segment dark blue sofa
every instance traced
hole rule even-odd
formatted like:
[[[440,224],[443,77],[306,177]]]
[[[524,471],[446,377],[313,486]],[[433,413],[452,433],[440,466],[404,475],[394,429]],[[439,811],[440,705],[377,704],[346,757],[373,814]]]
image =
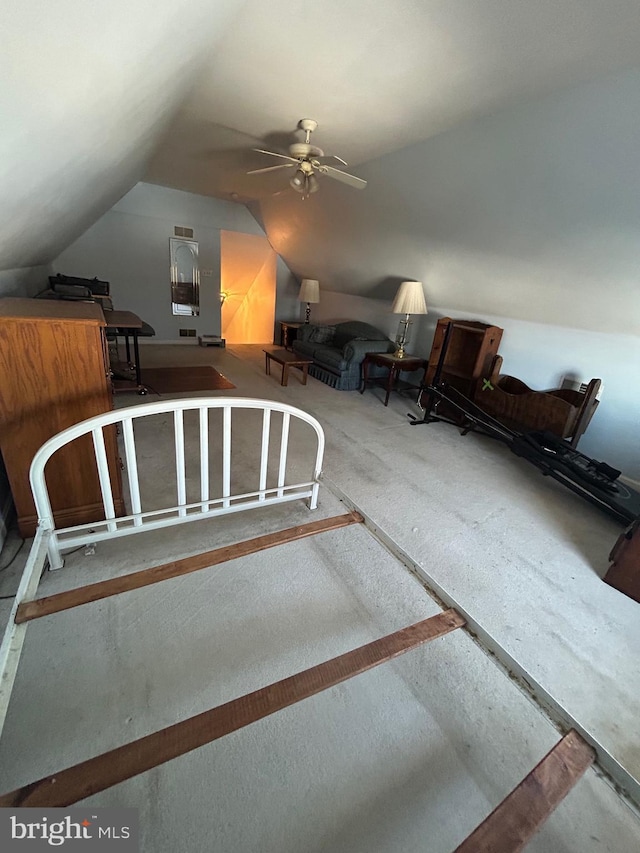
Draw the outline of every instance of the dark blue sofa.
[[[362,362],[367,352],[394,352],[396,348],[394,343],[380,330],[366,323],[358,321],[349,321],[332,325],[303,324],[298,330],[297,338],[292,345],[294,352],[313,359],[313,364],[309,368],[309,374],[331,386],[339,390],[356,390],[360,387]],[[372,365],[369,376],[383,375],[385,371]]]

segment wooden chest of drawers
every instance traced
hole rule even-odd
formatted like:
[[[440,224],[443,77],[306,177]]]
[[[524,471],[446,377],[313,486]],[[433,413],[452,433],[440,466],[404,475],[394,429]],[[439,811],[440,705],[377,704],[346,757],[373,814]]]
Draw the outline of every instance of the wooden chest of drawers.
[[[112,409],[112,397],[105,334],[105,320],[100,306],[92,303],[14,298],[1,298],[0,303],[0,447],[9,479],[21,535],[26,537],[34,535],[37,522],[28,476],[30,463],[36,450],[51,436],[77,422]],[[57,526],[70,526],[104,518],[91,438],[86,436],[55,454],[46,468],[47,483]],[[105,440],[114,489],[116,514],[125,514],[115,431],[105,431]]]

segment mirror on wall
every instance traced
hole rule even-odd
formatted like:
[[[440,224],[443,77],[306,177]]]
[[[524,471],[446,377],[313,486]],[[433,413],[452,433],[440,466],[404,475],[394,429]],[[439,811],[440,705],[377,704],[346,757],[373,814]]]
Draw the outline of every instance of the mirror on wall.
[[[172,311],[173,315],[194,316],[199,316],[199,290],[200,278],[198,254],[198,245],[196,241],[174,238],[170,238],[171,276],[171,293]]]

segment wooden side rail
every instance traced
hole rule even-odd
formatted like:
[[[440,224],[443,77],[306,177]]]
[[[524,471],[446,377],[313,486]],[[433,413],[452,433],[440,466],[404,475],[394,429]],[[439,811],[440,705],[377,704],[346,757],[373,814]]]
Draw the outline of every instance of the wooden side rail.
[[[169,761],[351,678],[408,651],[465,625],[464,619],[453,610],[447,610],[423,621],[395,632],[330,660],[118,748],[0,796],[0,807],[62,807],[67,806]]]
[[[526,777],[466,839],[453,853],[519,853],[595,760],[594,750],[572,729],[566,736],[562,738]]]
[[[312,522],[198,554],[179,560],[135,572],[122,576],[76,588],[39,599],[24,601],[17,608],[15,623],[19,624],[75,607],[207,568],[267,549],[363,521],[363,517],[354,511],[346,514]]]

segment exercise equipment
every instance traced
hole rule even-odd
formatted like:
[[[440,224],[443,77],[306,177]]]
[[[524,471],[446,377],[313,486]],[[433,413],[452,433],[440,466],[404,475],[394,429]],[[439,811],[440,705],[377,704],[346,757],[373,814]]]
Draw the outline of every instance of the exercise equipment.
[[[410,413],[411,425],[428,424],[439,420],[462,428],[462,434],[477,429],[507,445],[513,453],[534,465],[546,476],[551,477],[627,526],[640,516],[640,493],[619,481],[620,471],[604,463],[580,453],[562,439],[547,431],[520,432],[503,424],[488,414],[471,400],[441,378],[448,340],[446,335],[432,383],[424,386],[419,396],[425,414],[419,419]],[[458,414],[455,418],[440,415],[438,409],[444,402],[446,411]]]

